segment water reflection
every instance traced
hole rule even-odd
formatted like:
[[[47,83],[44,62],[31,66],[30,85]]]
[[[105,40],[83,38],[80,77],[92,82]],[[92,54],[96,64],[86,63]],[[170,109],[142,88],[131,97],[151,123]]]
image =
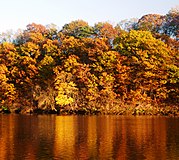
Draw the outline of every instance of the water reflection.
[[[112,116],[40,116],[6,115],[0,115],[0,159],[5,160],[18,160],[25,159],[29,160],[54,159],[118,159],[130,159],[135,160],[150,159],[148,160],[157,159],[175,159],[179,158],[179,122],[177,118],[155,117],[134,117]]]
[[[75,156],[74,154],[75,148],[74,143],[75,145],[75,119],[74,117],[70,117],[67,116],[63,117],[56,117],[55,122],[55,131],[54,148],[54,156],[57,157],[66,159],[70,159],[70,158]]]

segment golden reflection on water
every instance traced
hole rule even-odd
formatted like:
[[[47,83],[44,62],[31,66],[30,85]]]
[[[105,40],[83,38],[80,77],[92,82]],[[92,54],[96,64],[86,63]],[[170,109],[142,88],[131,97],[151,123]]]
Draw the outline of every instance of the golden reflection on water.
[[[150,160],[155,159],[175,159],[179,158],[179,146],[177,142],[179,142],[179,123],[176,119],[172,119],[163,117],[134,117],[112,116],[12,116],[8,116],[0,115],[0,159],[4,160],[8,159],[12,160],[19,159],[36,160],[45,159],[95,159],[123,159],[121,160],[130,159],[136,160],[141,159],[146,159]]]
[[[15,138],[11,135],[14,135],[13,120],[12,116],[11,118],[10,116],[7,120],[6,118],[6,125],[8,126],[7,128],[3,128],[3,126],[1,122],[5,121],[4,120],[2,116],[0,122],[0,159],[4,159],[5,160],[8,155],[9,155],[10,160],[11,159],[15,158],[13,157],[14,153],[13,153],[14,151],[12,147],[12,146],[14,139],[12,138]]]
[[[97,125],[96,118],[98,117],[93,116],[95,117],[88,118],[88,129],[87,140],[88,156],[89,157],[96,157],[98,156],[97,149],[96,150],[97,146],[97,139],[98,141],[97,132]]]
[[[54,153],[55,157],[60,157],[64,156],[64,158],[68,159],[72,157],[74,157],[74,153],[75,147],[74,149],[75,137],[75,119],[74,117],[64,116],[62,117],[56,117],[55,122],[55,132],[54,149]]]

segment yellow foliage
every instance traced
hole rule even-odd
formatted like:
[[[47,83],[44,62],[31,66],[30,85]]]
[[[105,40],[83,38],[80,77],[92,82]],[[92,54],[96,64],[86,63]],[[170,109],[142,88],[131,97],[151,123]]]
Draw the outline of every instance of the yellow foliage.
[[[59,49],[57,45],[58,44],[55,40],[51,40],[49,38],[43,46],[44,51],[45,49],[46,54],[50,55],[57,56],[58,52],[59,54]]]
[[[55,99],[56,100],[56,104],[64,106],[62,105],[68,105],[73,103],[74,101],[74,97],[76,93],[79,90],[76,88],[76,84],[69,79],[68,78],[69,75],[67,73],[63,72],[59,73],[60,72],[56,72],[57,74],[55,85],[55,89],[57,90],[57,95]]]
[[[40,69],[42,66],[54,64],[55,62],[53,58],[51,56],[45,55],[45,57],[40,61],[39,65]]]
[[[21,46],[21,50],[24,55],[35,58],[39,58],[38,57],[40,54],[39,46],[36,44],[32,42],[28,42],[26,43]]]
[[[71,97],[66,96],[68,95],[59,94],[58,95],[55,99],[56,100],[56,104],[64,106],[62,105],[68,105],[74,102],[74,99]]]

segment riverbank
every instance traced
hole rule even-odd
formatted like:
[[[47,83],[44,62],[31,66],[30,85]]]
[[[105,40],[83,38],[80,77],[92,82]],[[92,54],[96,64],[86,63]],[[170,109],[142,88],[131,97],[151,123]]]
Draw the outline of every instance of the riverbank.
[[[22,109],[16,109],[10,110],[6,108],[0,108],[0,113],[3,114],[37,114],[35,115],[44,114],[48,114],[67,115],[135,115],[133,116],[140,115],[145,115],[164,116],[174,116],[179,117],[179,107],[177,106],[153,106],[149,105],[143,106],[137,105],[139,106],[129,106],[125,105],[127,106],[120,106],[108,108],[94,108],[96,107],[91,108],[87,108],[69,109],[62,108],[58,110],[56,109],[46,109],[34,108],[26,109],[20,110]]]

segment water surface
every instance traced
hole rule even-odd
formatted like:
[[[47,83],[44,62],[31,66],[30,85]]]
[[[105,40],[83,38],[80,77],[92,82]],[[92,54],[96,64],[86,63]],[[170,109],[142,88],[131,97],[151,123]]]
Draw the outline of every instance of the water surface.
[[[17,115],[0,115],[0,160],[7,160],[57,160],[62,159],[66,160],[74,159],[79,160],[94,159],[108,160],[113,159],[130,160],[141,160],[146,159],[150,160],[154,159],[159,160],[175,160],[179,159],[179,118],[159,117],[153,117],[143,116],[139,117],[115,116],[61,116],[47,115],[39,116]]]

